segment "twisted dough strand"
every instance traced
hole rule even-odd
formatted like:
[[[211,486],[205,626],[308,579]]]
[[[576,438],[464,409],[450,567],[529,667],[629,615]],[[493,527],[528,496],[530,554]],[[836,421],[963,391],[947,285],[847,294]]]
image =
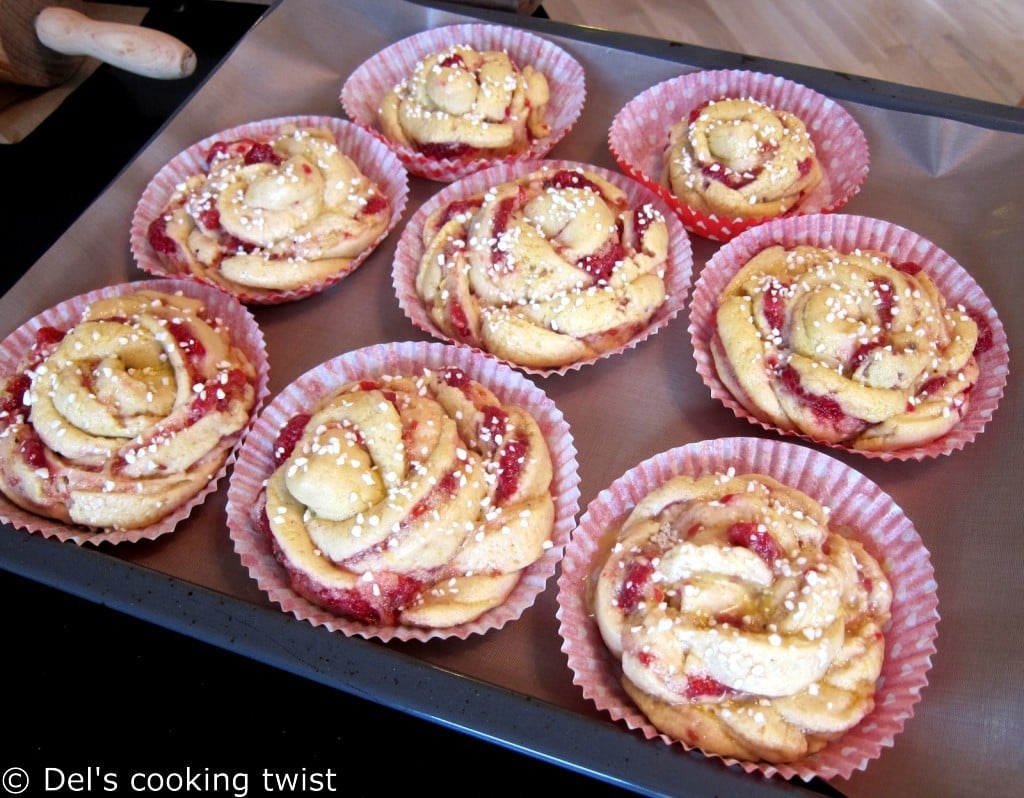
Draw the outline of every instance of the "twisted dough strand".
[[[761,474],[676,477],[643,498],[626,519],[594,585],[593,608],[604,641],[622,665],[624,687],[657,729],[708,752],[750,761],[789,762],[821,748],[871,711],[884,651],[882,629],[888,620],[892,592],[880,567],[859,543],[829,528],[827,511],[804,494]]]
[[[975,353],[980,341],[978,323],[963,308],[949,308],[931,279],[913,263],[895,264],[882,253],[859,251],[844,254],[830,248],[773,246],[762,251],[745,264],[720,294],[711,349],[719,375],[738,401],[757,417],[783,429],[801,432],[821,441],[872,450],[894,450],[931,441],[948,432],[963,415],[979,371]]]
[[[161,215],[150,224],[147,237],[158,256],[178,271],[192,272],[222,286],[270,290],[294,290],[314,285],[349,270],[354,261],[387,229],[391,210],[388,198],[337,145],[329,129],[301,128],[288,124],[267,140],[246,138],[215,143],[208,152],[205,172],[189,177],[173,194]]]
[[[42,328],[19,374],[6,382],[0,419],[0,456],[3,492],[21,506],[45,516],[100,529],[132,529],[144,527],[164,517],[197,492],[217,473],[242,428],[247,424],[255,399],[255,368],[216,321],[206,318],[200,300],[144,290],[92,303],[77,324],[67,331]]]
[[[465,44],[453,46],[420,60],[409,77],[386,94],[381,103],[379,118],[382,132],[392,141],[435,158],[453,158],[465,156],[500,156],[525,152],[533,141],[550,135],[550,127],[544,119],[549,97],[549,87],[546,77],[529,65],[518,67],[505,51],[497,50],[478,50]]]
[[[524,409],[502,403],[490,390],[453,368],[417,377],[393,376],[350,384],[323,400],[309,415],[297,417],[283,434],[279,466],[268,480],[265,502],[266,528],[297,592],[319,605],[366,623],[444,628],[470,621],[503,601],[517,583],[522,570],[540,557],[550,542],[554,521],[551,459],[537,423]]]
[[[571,364],[617,348],[645,326],[665,300],[664,272],[668,257],[668,231],[664,217],[651,206],[632,208],[624,191],[595,173],[580,169],[541,168],[527,175],[437,209],[424,223],[423,250],[415,288],[435,324],[449,337],[479,347],[513,363],[541,368]]]
[[[802,121],[797,115],[750,98],[726,98],[706,103],[671,127],[669,141],[664,153],[661,181],[676,197],[697,210],[727,218],[749,219],[774,217],[789,211],[821,182],[823,175],[814,145]]]

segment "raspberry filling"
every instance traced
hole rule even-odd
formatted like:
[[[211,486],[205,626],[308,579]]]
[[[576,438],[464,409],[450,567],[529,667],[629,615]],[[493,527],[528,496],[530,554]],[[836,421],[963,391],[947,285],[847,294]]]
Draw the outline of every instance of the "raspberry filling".
[[[621,612],[628,615],[636,610],[647,597],[648,589],[653,588],[655,600],[660,601],[662,597],[661,590],[653,586],[651,579],[655,569],[648,560],[631,560],[626,567],[626,573],[619,587],[616,597],[616,603]]]
[[[838,402],[827,396],[816,395],[804,389],[800,381],[800,376],[796,369],[787,365],[781,369],[780,376],[783,384],[788,391],[799,399],[814,415],[820,422],[830,424],[834,429],[839,429],[845,424],[853,420],[843,410]]]
[[[782,553],[772,535],[766,530],[760,528],[758,524],[751,522],[739,522],[731,525],[726,533],[730,545],[744,547],[755,553],[768,565],[772,566],[783,557]]]

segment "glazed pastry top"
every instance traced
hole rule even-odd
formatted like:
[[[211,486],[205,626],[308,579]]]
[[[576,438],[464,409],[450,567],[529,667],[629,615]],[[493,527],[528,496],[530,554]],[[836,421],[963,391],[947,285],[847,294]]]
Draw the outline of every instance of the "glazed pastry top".
[[[546,167],[437,209],[424,223],[423,251],[415,288],[435,324],[448,336],[479,347],[518,365],[546,368],[573,363],[619,347],[643,327],[665,300],[665,271],[668,260],[668,230],[664,217],[650,205],[633,207],[624,191],[598,174],[581,169]]]
[[[765,218],[779,215],[795,207],[823,178],[814,144],[801,119],[796,115],[750,98],[726,98],[706,103],[672,126],[663,159],[662,183],[679,199],[697,210],[730,218]]]
[[[928,442],[948,432],[965,411],[971,387],[979,376],[975,351],[986,342],[977,319],[963,308],[949,307],[933,282],[915,263],[895,263],[883,253],[864,251],[842,253],[830,248],[772,246],[757,254],[739,270],[719,297],[712,349],[719,375],[740,402],[754,415],[783,429],[802,432],[818,440],[868,449],[890,450]]]
[[[551,458],[538,424],[524,409],[502,403],[495,394],[459,369],[452,368],[415,377],[388,377],[348,384],[287,425],[277,449],[278,464],[267,483],[265,512],[268,531],[299,592],[335,612],[370,624],[446,627],[466,622],[501,603],[518,581],[521,570],[539,558],[550,544],[554,520]]]
[[[732,473],[675,477],[640,500],[625,521],[597,577],[592,602],[599,629],[610,651],[620,660],[627,687],[656,726],[712,753],[779,762],[806,754],[853,725],[871,709],[883,651],[882,630],[887,621],[892,595],[883,571],[861,544],[829,527],[829,512],[810,497],[765,475]]]
[[[382,100],[379,115],[382,132],[392,141],[436,158],[455,158],[467,155],[489,157],[520,153],[528,149],[533,140],[544,138],[551,133],[544,116],[550,98],[547,77],[529,65],[517,66],[506,52],[499,50],[478,50],[463,43],[430,55],[418,62],[411,75],[390,91]]]
[[[188,177],[171,198],[163,214],[149,226],[149,241],[155,252],[180,271],[191,271],[223,286],[272,291],[304,288],[342,273],[387,230],[391,212],[389,198],[339,149],[330,130],[287,125],[267,140],[245,139],[217,142],[208,150],[205,172]]]
[[[0,449],[5,492],[12,500],[43,515],[95,528],[126,529],[142,527],[162,518],[204,487],[220,467],[241,430],[248,423],[255,400],[255,368],[232,340],[231,332],[207,317],[200,300],[144,290],[94,302],[68,331],[41,328],[20,372],[6,383]]]

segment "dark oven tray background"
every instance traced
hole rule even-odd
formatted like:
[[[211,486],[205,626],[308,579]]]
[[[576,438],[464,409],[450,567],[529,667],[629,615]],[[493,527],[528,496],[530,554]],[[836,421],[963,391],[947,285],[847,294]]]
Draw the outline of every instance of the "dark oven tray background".
[[[842,102],[864,128],[872,152],[871,174],[846,211],[894,221],[933,240],[971,272],[994,303],[1011,341],[1010,385],[989,427],[969,448],[937,461],[885,463],[851,455],[835,455],[874,480],[898,502],[921,534],[936,570],[941,620],[930,683],[894,747],[834,788],[847,795],[1002,794],[1021,784],[1024,646],[1016,633],[1022,619],[1021,474],[1024,430],[1015,344],[1022,334],[1020,252],[1024,239],[1022,184],[1024,114],[1015,109],[718,51],[566,26],[543,20],[435,3],[287,0],[274,6],[105,191],[0,302],[1,335],[57,301],[111,283],[145,279],[128,251],[129,216],[149,179],[174,155],[210,133],[256,119],[305,113],[344,116],[337,98],[343,81],[365,58],[403,37],[440,24],[484,20],[522,25],[551,38],[579,59],[586,71],[587,100],[582,117],[550,156],[617,168],[607,148],[607,129],[620,106],[652,84],[696,68],[747,68],[789,76]],[[224,522],[226,483],[177,531],[156,541],[97,548],[61,544],[6,527],[0,530],[0,565],[16,573],[306,678],[644,793],[672,795],[806,793],[814,787],[760,778],[636,734],[595,711],[572,684],[557,632],[555,580],[522,619],[480,638],[387,645],[325,631],[282,613],[258,590],[235,555]],[[685,314],[635,350],[566,375],[539,381],[570,422],[580,460],[581,513],[600,490],[641,460],[670,447],[702,439],[759,433],[713,401],[696,374]],[[428,339],[404,318],[393,295],[390,266],[401,225],[357,272],[324,294],[294,304],[252,308],[267,338],[272,393],[330,356],[378,342]],[[405,220],[442,185],[412,178]],[[696,274],[719,245],[693,237]],[[54,622],[41,616],[40,630]]]

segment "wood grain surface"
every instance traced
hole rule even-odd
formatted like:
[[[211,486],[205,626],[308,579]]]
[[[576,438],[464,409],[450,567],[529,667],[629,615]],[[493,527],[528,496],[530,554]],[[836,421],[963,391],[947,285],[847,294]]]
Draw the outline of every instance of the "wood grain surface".
[[[1012,106],[1024,101],[1024,58],[1019,50],[1024,32],[1024,3],[1019,0],[898,0],[862,0],[853,4],[842,0],[544,0],[542,7],[552,20],[654,37],[833,70]]]

